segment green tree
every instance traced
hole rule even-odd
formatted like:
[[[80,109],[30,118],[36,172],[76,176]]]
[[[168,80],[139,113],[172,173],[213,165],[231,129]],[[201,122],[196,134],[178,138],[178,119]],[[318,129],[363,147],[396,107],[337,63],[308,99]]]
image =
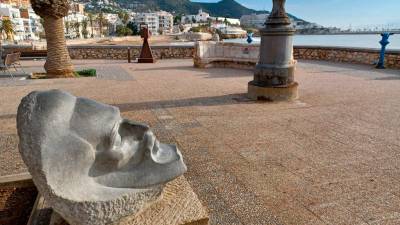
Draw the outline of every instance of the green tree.
[[[181,24],[182,16],[183,15],[178,15],[174,17],[174,25],[178,25]]]
[[[9,19],[4,19],[1,21],[0,28],[0,34],[3,34],[3,31],[6,35],[7,40],[11,41],[14,40],[14,26],[11,20]]]
[[[100,31],[100,37],[101,37],[105,34],[104,29],[105,26],[108,26],[108,22],[106,18],[104,16],[103,12],[100,12],[97,17],[97,21],[99,25]]]
[[[116,30],[117,35],[120,36],[128,36],[133,34],[133,31],[129,28],[123,25],[117,25]]]
[[[124,25],[127,25],[129,21],[130,18],[128,13],[126,12],[119,12],[118,15]]]
[[[132,31],[132,35],[139,35],[140,33],[138,25],[132,21],[131,21],[127,24],[127,28],[128,28]]]

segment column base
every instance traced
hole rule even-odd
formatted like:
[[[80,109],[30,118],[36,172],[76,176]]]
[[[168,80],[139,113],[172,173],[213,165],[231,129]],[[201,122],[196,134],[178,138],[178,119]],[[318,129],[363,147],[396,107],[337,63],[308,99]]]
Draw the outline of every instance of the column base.
[[[256,85],[252,82],[250,82],[248,86],[248,98],[255,100],[274,101],[292,101],[297,99],[298,97],[298,89],[299,83],[295,82],[291,84],[283,86],[267,87],[261,87]]]

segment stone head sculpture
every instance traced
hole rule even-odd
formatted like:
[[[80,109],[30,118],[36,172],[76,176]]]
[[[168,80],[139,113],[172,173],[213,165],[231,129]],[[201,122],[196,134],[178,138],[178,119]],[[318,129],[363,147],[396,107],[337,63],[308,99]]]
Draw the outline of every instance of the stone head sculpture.
[[[123,217],[134,214],[150,205],[160,197],[164,184],[183,174],[186,170],[181,154],[175,146],[159,143],[148,126],[121,118],[118,108],[75,96],[59,90],[41,92],[34,92],[25,97],[19,106],[17,118],[18,134],[20,138],[20,153],[29,170],[38,189],[53,209],[66,219],[72,225],[91,225],[110,224],[118,221]]]

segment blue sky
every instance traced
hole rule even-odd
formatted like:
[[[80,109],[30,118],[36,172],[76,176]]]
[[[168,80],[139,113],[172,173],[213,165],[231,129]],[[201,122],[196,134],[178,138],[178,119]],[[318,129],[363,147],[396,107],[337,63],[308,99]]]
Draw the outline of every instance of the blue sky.
[[[400,0],[287,0],[286,5],[287,11],[303,19],[326,26],[334,26],[346,28],[351,24],[353,27],[369,25],[388,24],[397,24],[400,28]],[[247,7],[259,10],[270,10],[272,6],[272,0],[235,0]],[[192,0],[198,2],[216,2],[219,0]]]

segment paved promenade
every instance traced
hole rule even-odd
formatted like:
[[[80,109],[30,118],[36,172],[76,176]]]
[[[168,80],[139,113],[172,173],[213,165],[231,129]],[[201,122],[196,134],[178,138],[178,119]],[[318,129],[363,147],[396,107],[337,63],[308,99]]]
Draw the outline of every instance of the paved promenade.
[[[57,88],[120,107],[124,117],[150,124],[161,141],[178,143],[190,170],[186,175],[196,193],[210,212],[212,224],[282,224],[305,225],[330,224],[369,225],[400,224],[400,71],[390,70],[375,70],[368,66],[326,63],[300,60],[295,78],[300,84],[300,100],[288,103],[253,102],[246,99],[247,82],[252,80],[252,72],[247,70],[221,69],[194,69],[191,60],[163,60],[153,64],[130,64],[120,61],[73,61],[80,68],[99,68],[100,78],[93,78],[23,81],[0,78],[0,176],[24,172],[25,168],[18,154],[15,115],[20,99],[31,91]],[[43,61],[24,61],[23,65],[27,71],[38,71]]]

